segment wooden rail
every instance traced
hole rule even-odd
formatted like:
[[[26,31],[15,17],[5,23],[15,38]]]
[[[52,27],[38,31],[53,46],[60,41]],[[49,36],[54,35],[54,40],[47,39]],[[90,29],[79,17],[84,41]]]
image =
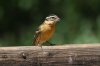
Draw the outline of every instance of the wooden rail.
[[[74,45],[70,45],[54,46],[43,46],[43,51],[40,47],[34,46],[25,46],[9,47],[0,47],[0,66],[100,66],[100,44],[72,44]]]

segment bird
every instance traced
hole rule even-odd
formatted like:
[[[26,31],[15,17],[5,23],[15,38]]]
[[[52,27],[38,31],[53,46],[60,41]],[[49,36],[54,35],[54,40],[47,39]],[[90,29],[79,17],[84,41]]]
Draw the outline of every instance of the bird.
[[[35,33],[33,41],[33,44],[35,44],[35,46],[39,46],[42,47],[42,44],[49,40],[53,35],[54,34],[57,22],[61,21],[60,20],[60,19],[57,15],[53,14],[51,14],[45,18],[43,22],[38,28]]]

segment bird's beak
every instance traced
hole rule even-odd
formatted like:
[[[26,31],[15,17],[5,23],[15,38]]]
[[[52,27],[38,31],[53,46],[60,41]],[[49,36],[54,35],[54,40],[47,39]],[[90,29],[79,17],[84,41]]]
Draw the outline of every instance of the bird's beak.
[[[60,20],[60,18],[58,18],[57,21],[58,23]]]

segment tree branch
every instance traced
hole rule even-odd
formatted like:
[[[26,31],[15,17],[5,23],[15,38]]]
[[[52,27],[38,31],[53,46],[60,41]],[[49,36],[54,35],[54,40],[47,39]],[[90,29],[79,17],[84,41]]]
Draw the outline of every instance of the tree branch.
[[[100,66],[100,45],[98,44],[73,44],[74,45],[70,45],[54,46],[43,46],[42,49],[43,47],[43,52],[41,48],[41,47],[33,46],[25,46],[9,47],[0,47],[0,66]]]

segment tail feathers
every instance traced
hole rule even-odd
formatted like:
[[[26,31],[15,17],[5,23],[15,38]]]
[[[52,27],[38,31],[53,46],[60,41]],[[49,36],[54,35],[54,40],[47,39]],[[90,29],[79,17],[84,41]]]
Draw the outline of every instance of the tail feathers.
[[[33,45],[38,45],[38,42],[36,41],[41,32],[40,31],[36,31],[33,39]]]

